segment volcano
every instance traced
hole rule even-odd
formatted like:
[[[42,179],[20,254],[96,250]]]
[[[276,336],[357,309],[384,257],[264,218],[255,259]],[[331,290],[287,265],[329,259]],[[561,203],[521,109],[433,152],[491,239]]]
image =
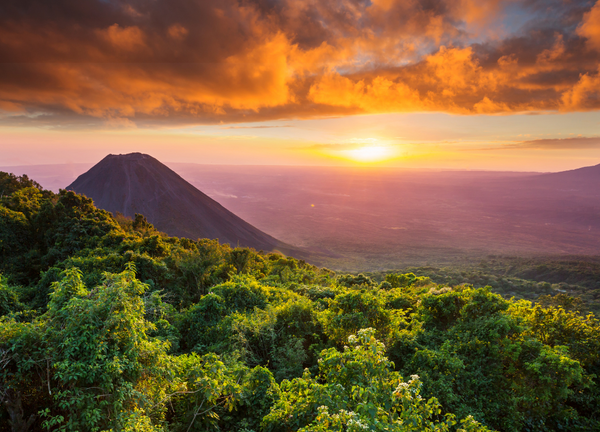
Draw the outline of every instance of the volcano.
[[[234,214],[193,186],[172,170],[151,156],[140,153],[133,153],[122,155],[108,155],[66,188],[91,198],[97,207],[116,214],[118,212],[131,218],[137,213],[144,215],[158,230],[173,236],[194,239],[202,238],[217,239],[234,247],[238,246],[249,247],[268,252],[277,251],[300,258],[305,258],[306,252],[280,241],[256,228]]]

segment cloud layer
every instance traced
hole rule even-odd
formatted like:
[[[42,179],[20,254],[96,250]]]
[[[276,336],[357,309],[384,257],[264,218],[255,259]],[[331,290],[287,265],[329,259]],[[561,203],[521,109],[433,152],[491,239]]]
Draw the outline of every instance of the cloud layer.
[[[366,113],[432,111],[466,114],[495,114],[519,112],[599,110],[600,104],[600,1],[524,0],[425,0],[334,0],[325,2],[314,0],[169,0],[142,1],[4,0],[0,5],[0,115],[4,124],[107,124],[111,126],[245,122],[289,118],[310,118]]]

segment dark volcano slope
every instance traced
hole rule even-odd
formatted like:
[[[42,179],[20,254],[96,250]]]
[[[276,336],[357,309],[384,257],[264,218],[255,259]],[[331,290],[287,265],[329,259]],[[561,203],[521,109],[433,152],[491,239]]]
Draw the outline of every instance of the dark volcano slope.
[[[306,258],[307,252],[281,242],[256,228],[243,220],[197,189],[169,168],[151,156],[139,153],[133,153],[124,155],[108,155],[88,171],[80,176],[66,188],[93,199],[97,207],[114,213],[119,212],[132,218],[136,213],[142,214],[159,230],[173,236],[195,239],[201,238],[218,239],[222,243],[227,243],[234,247],[239,245],[266,251],[276,250],[300,258]]]

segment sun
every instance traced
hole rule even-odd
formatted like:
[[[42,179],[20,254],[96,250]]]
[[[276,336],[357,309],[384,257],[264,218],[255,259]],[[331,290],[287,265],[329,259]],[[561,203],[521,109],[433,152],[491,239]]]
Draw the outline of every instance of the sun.
[[[391,158],[391,152],[389,148],[384,146],[378,145],[371,145],[356,148],[345,151],[347,157],[355,161],[364,163],[379,162]]]

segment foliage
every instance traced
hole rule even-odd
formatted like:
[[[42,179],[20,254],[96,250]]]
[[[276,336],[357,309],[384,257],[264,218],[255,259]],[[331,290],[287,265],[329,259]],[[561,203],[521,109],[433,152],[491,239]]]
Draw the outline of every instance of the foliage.
[[[127,431],[306,431],[329,430],[543,431],[562,430],[579,431],[600,430],[600,323],[595,316],[600,264],[593,259],[533,260],[499,257],[451,268],[424,267],[386,273],[338,274],[291,257],[222,245],[216,240],[173,238],[158,232],[141,214],[131,219],[97,209],[89,199],[71,192],[50,193],[28,178],[0,173],[0,432],[44,430]]]
[[[19,293],[15,288],[8,285],[4,277],[0,276],[0,316],[3,316],[20,312],[25,309],[25,305],[22,304],[19,299]]]
[[[351,291],[346,293],[340,294],[330,301],[328,310],[323,313],[323,318],[325,330],[330,339],[339,343],[343,343],[350,335],[356,333],[360,328],[372,327],[376,329],[379,337],[385,337],[391,332],[392,317],[392,313],[389,309],[385,308],[385,298],[376,292],[368,291]]]
[[[564,307],[575,307],[582,312],[591,311],[596,314],[600,313],[600,259],[594,256],[538,257],[533,258],[519,257],[509,257],[491,255],[479,261],[471,261],[454,264],[450,267],[405,267],[400,273],[411,272],[421,278],[429,277],[433,282],[446,286],[454,286],[466,283],[478,287],[490,286],[496,292],[507,298],[525,299],[548,304],[559,300],[551,300],[557,297],[565,302]],[[396,273],[365,273],[375,281],[383,281]],[[581,300],[574,304],[567,297]]]
[[[417,375],[413,375],[408,382],[404,382],[400,374],[392,370],[392,363],[386,358],[384,345],[374,338],[375,330],[370,328],[361,330],[348,338],[349,346],[345,346],[343,352],[332,349],[323,351],[319,360],[319,376],[315,380],[308,371],[300,378],[282,382],[282,397],[264,419],[265,430],[278,431],[292,430],[311,431],[357,431],[364,430],[387,431],[447,431],[455,423],[453,414],[441,415],[441,406],[435,398],[425,400],[421,395],[421,384]],[[487,430],[469,419],[471,430]]]
[[[553,423],[566,425],[573,422],[577,416],[568,399],[575,394],[573,389],[587,381],[586,372],[579,361],[569,356],[567,348],[559,345],[549,345],[534,337],[518,314],[512,313],[511,303],[485,289],[475,289],[464,286],[448,290],[433,290],[422,298],[419,313],[420,319],[412,324],[417,332],[414,339],[400,338],[393,347],[391,356],[399,362],[400,369],[419,373],[428,391],[437,396],[445,407],[460,416],[471,414],[481,421],[503,430],[545,430]]]
[[[17,176],[11,173],[0,172],[0,200],[11,195],[20,190],[27,188],[35,188],[42,191],[42,188],[35,180],[29,179],[27,175]]]

